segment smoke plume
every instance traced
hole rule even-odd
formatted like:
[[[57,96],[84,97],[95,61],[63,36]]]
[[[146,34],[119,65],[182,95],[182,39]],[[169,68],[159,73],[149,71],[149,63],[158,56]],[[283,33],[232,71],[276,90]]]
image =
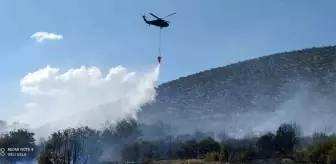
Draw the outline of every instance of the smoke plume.
[[[12,122],[16,121],[22,124],[26,124],[31,129],[36,132],[39,137],[46,137],[51,133],[61,129],[72,127],[85,126],[96,129],[101,127],[105,122],[112,122],[129,116],[134,117],[144,104],[151,102],[155,100],[155,88],[159,73],[159,66],[142,72],[133,72],[121,66],[111,68],[105,76],[100,69],[96,67],[92,67],[88,68],[83,66],[79,68],[67,70],[63,72],[58,68],[54,68],[49,65],[34,72],[28,74],[21,80],[20,85],[21,91],[26,101],[24,108],[21,112],[11,117],[8,122]]]

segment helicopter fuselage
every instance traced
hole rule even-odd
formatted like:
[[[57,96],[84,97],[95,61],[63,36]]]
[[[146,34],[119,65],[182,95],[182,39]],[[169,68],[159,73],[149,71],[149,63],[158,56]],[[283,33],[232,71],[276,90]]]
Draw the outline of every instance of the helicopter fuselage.
[[[147,22],[149,25],[153,25],[163,28],[164,27],[168,27],[169,25],[169,23],[163,20],[158,19],[156,20],[147,21]]]

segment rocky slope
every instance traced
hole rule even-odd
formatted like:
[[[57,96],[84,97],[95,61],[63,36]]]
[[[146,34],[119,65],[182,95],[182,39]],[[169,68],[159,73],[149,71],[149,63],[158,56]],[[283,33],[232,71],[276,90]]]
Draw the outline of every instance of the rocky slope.
[[[223,130],[230,131],[235,134],[247,133],[260,130],[271,129],[279,125],[274,125],[281,122],[297,121],[301,124],[306,124],[310,116],[318,116],[312,112],[318,110],[321,114],[321,110],[330,111],[333,105],[334,100],[334,87],[336,79],[336,46],[330,46],[328,47],[312,48],[289,52],[280,53],[249,60],[222,67],[212,69],[177,79],[159,86],[157,90],[158,94],[155,103],[144,107],[142,112],[139,115],[140,120],[145,121],[162,120],[178,127],[182,131],[188,131],[197,129],[214,130]],[[314,125],[319,127],[326,126],[330,123],[314,123]],[[329,114],[322,117],[332,116]],[[305,111],[304,115],[301,111]],[[311,126],[307,128],[315,128]]]

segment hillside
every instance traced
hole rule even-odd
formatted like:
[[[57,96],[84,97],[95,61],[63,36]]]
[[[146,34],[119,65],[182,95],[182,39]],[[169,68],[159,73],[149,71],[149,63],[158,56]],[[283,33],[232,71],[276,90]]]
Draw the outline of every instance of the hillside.
[[[332,97],[327,95],[333,94],[336,71],[336,46],[330,46],[328,47],[312,48],[289,52],[279,53],[245,61],[218,68],[215,68],[177,79],[160,85],[157,90],[158,93],[156,103],[146,106],[139,115],[140,120],[145,121],[162,120],[179,127],[182,131],[205,127],[208,129],[212,128],[226,130],[228,128],[237,130],[238,125],[244,131],[252,126],[259,125],[261,121],[269,117],[271,112],[276,111],[299,93],[305,95],[300,101],[300,105],[295,108],[310,108],[315,100],[322,100],[328,102],[326,110],[330,107],[333,102]],[[248,119],[253,117],[258,119],[254,120]]]

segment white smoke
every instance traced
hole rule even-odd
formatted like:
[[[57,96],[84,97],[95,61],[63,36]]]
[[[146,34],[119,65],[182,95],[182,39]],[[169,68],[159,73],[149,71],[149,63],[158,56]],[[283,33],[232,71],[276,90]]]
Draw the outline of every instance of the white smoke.
[[[99,68],[95,67],[88,68],[83,66],[79,68],[70,70],[63,72],[58,68],[47,67],[40,69],[35,72],[29,73],[22,79],[20,84],[21,90],[27,103],[24,105],[25,109],[18,114],[12,117],[9,122],[17,121],[23,124],[27,124],[30,129],[34,129],[37,133],[38,137],[45,137],[54,131],[70,127],[87,126],[97,129],[107,122],[112,122],[127,116],[131,116],[135,117],[136,112],[140,109],[142,105],[155,100],[155,86],[158,79],[159,71],[159,66],[148,71],[140,72],[133,72],[121,66],[111,68],[107,74],[103,75]]]

